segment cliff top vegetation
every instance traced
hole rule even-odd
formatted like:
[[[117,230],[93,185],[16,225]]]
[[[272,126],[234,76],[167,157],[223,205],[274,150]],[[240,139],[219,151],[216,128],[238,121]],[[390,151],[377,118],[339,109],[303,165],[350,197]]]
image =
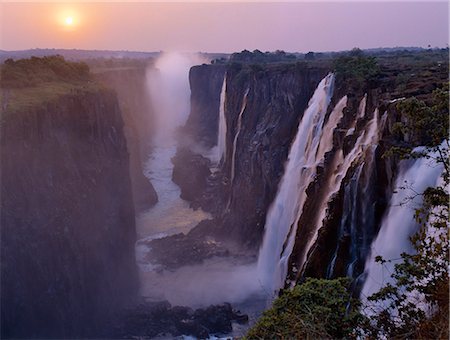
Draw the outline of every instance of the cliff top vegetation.
[[[78,92],[90,92],[99,90],[100,85],[93,81],[91,75],[88,65],[81,62],[71,62],[67,61],[61,56],[48,56],[43,58],[34,57],[19,60],[7,59],[0,67],[1,82],[0,89],[0,100],[2,113],[16,112],[25,109],[38,106],[55,99],[62,95]]]

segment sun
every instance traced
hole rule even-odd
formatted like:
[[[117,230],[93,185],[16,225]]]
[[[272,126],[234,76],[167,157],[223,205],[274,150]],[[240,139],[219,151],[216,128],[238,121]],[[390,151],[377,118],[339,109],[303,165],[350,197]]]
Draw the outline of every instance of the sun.
[[[72,26],[74,22],[73,17],[69,16],[67,17],[66,17],[64,21],[65,25],[70,26]]]

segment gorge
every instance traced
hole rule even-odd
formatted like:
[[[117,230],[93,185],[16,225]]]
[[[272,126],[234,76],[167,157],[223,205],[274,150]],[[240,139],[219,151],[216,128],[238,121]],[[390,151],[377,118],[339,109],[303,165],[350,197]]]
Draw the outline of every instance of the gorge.
[[[2,85],[2,215],[2,337],[88,337],[171,336],[192,335],[200,338],[230,334],[241,337],[282,290],[288,290],[310,277],[328,279],[347,277],[352,280],[352,294],[362,299],[382,288],[378,283],[388,280],[375,262],[375,256],[394,258],[411,249],[408,239],[418,228],[413,211],[422,201],[405,201],[410,193],[402,186],[420,192],[439,183],[443,169],[424,158],[405,160],[388,152],[393,146],[416,147],[429,143],[423,135],[398,131],[399,124],[412,125],[396,104],[414,96],[427,102],[448,78],[448,50],[404,52],[405,64],[395,63],[399,56],[392,51],[373,57],[353,50],[337,63],[334,56],[309,60],[270,53],[264,56],[246,51],[218,59],[196,54],[162,53],[152,59],[127,65],[125,60],[106,68],[88,60],[92,72],[83,79],[53,79],[64,90],[51,98],[41,94],[37,105],[31,98],[35,84],[18,85],[12,80]],[[344,69],[348,62],[362,62],[363,75]],[[2,69],[21,67],[20,61],[8,61]],[[160,321],[155,326],[159,314],[176,321]],[[399,74],[409,75],[399,82]]]

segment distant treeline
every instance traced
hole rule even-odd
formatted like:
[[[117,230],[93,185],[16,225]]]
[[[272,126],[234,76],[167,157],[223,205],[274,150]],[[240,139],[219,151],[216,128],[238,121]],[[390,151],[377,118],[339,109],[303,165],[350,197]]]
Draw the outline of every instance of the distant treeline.
[[[20,88],[37,86],[42,83],[51,82],[72,82],[90,80],[90,73],[88,65],[83,62],[70,62],[65,60],[62,56],[57,55],[55,56],[48,56],[40,58],[36,57],[32,57],[29,59],[22,59],[18,60],[8,59],[1,66],[1,87],[6,88]]]

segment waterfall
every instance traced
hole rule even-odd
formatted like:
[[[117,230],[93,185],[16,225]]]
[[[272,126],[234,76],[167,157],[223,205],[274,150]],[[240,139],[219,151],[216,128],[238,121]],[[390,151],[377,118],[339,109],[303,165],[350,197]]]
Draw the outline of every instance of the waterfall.
[[[243,98],[240,112],[238,118],[236,131],[235,136],[233,142],[232,148],[231,169],[231,175],[230,180],[231,186],[233,185],[233,181],[235,176],[235,168],[236,156],[237,144],[238,138],[240,134],[242,125],[242,117],[247,105],[247,98],[249,91],[249,89],[247,89],[244,94]]]
[[[374,261],[377,256],[381,256],[386,260],[398,260],[403,252],[409,253],[413,250],[409,238],[413,234],[417,231],[418,225],[414,217],[415,209],[420,207],[422,203],[422,196],[416,193],[422,193],[427,187],[435,187],[438,183],[444,167],[433,160],[438,156],[434,154],[429,154],[430,158],[426,157],[413,160],[405,160],[400,162],[398,174],[395,183],[396,192],[392,195],[388,208],[382,221],[378,235],[372,244],[370,257],[366,261],[365,269],[366,279],[361,294],[363,300],[377,291],[387,283],[391,281],[390,273],[393,273],[394,263],[386,263],[382,265]]]
[[[304,200],[304,191],[314,175],[313,169],[316,159],[317,151],[322,133],[322,128],[327,109],[331,99],[334,82],[334,74],[329,74],[318,85],[299,124],[296,136],[290,150],[284,174],[281,180],[276,197],[267,214],[263,243],[260,249],[258,260],[258,277],[263,288],[271,294],[283,286],[286,275],[287,256],[283,251],[283,247],[289,235],[294,233],[289,229],[295,226],[296,219]]]
[[[220,96],[219,119],[218,133],[217,148],[218,153],[217,156],[217,163],[220,163],[221,159],[222,159],[226,152],[226,141],[227,125],[225,113],[226,89],[226,84],[227,76],[225,73],[222,87]]]

